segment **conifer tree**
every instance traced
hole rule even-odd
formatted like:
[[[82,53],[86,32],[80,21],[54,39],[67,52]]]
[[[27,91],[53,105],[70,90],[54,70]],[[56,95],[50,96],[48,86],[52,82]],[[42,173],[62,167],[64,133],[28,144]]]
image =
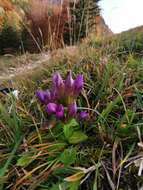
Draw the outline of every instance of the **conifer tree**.
[[[69,25],[69,34],[68,38],[65,34],[66,38],[66,39],[70,38],[70,43],[73,43],[78,41],[82,38],[86,37],[93,28],[96,27],[95,17],[100,14],[100,9],[98,3],[101,0],[79,0],[76,2],[75,0],[75,3],[71,3],[70,6],[71,18],[71,22]]]

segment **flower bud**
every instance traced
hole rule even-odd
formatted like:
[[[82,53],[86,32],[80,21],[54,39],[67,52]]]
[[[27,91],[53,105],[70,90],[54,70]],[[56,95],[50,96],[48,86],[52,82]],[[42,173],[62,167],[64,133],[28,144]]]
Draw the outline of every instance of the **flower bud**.
[[[88,113],[85,111],[81,111],[79,115],[79,117],[81,120],[85,120],[89,118],[89,113]]]
[[[62,88],[60,87],[64,86],[64,82],[61,76],[57,71],[53,76],[53,81],[52,79],[54,87],[58,88]]]
[[[68,108],[68,112],[70,116],[75,116],[77,112],[77,106],[75,101],[74,103],[70,104]]]
[[[42,90],[38,90],[36,93],[37,98],[42,102],[40,103],[46,104],[50,101],[51,97],[50,91],[48,90],[44,91]]]
[[[52,113],[56,113],[57,105],[58,104],[53,103],[49,103],[46,107],[46,112],[50,114]]]
[[[74,82],[74,95],[77,96],[79,95],[83,87],[84,83],[83,79],[83,75],[79,74],[79,76],[78,74]]]
[[[56,99],[57,99],[61,98],[64,94],[64,89],[65,87],[64,82],[60,74],[58,72],[54,74],[53,77],[53,84],[52,91],[54,92]]]
[[[67,95],[71,95],[72,94],[74,89],[73,88],[74,80],[73,80],[71,71],[69,71],[65,80],[65,94]]]
[[[58,104],[60,105],[57,105],[56,112],[56,117],[59,118],[63,118],[64,114],[64,108],[62,104]]]

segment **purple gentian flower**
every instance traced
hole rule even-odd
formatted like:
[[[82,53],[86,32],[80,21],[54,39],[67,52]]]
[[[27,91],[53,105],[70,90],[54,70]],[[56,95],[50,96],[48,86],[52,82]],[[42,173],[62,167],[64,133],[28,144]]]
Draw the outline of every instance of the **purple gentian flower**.
[[[51,95],[51,100],[54,101],[57,99],[59,94],[58,95],[58,90],[54,87],[52,87],[50,91]]]
[[[65,80],[65,94],[67,95],[71,95],[72,94],[74,89],[73,88],[74,80],[73,80],[71,71],[69,71]]]
[[[77,106],[75,101],[74,103],[70,104],[68,108],[68,112],[70,116],[75,116],[77,112]]]
[[[46,112],[49,114],[55,114],[57,118],[62,118],[64,115],[64,108],[62,104],[50,103],[46,106]]]
[[[78,96],[80,93],[83,87],[84,83],[83,79],[83,75],[79,74],[79,76],[78,74],[74,82],[74,95]]]
[[[85,120],[89,118],[89,113],[88,113],[85,111],[81,111],[79,115],[79,117],[81,120]]]
[[[64,91],[65,86],[64,88],[65,85],[64,82],[60,74],[58,72],[54,74],[53,77],[52,82],[53,80],[53,86],[52,91],[54,94],[56,98],[61,98],[62,95],[63,97]]]
[[[64,109],[63,105],[59,104],[58,106],[57,104],[56,113],[56,117],[59,118],[63,118],[64,114]]]
[[[57,72],[54,74],[52,79],[53,83],[52,87],[51,89],[46,91],[40,90],[39,89],[36,93],[36,95],[41,102],[42,103],[44,104],[46,108],[45,109],[48,114],[54,114],[57,118],[61,118],[64,117],[64,109],[63,105],[67,107],[68,108],[67,113],[67,115],[71,117],[75,117],[79,116],[81,120],[82,119],[86,119],[89,116],[87,112],[82,112],[78,114],[77,115],[77,110],[76,99],[77,97],[80,93],[82,89],[84,84],[83,79],[83,75],[79,74],[79,76],[78,74],[75,80],[73,80],[71,71],[69,71],[67,75],[65,80],[62,79],[61,75]]]
[[[51,97],[50,91],[48,90],[44,91],[42,90],[38,90],[36,93],[37,98],[42,102],[40,103],[46,104],[50,101]]]
[[[46,107],[46,112],[50,114],[52,113],[56,113],[57,104],[53,103],[49,103]]]
[[[61,76],[57,71],[53,76],[53,81],[52,79],[54,87],[59,88],[63,87],[64,86],[64,82]]]

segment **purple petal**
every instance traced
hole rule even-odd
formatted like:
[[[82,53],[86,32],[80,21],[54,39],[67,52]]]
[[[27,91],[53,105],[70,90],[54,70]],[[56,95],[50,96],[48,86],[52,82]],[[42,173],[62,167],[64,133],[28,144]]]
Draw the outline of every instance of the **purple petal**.
[[[50,101],[51,97],[50,91],[48,90],[44,91],[42,90],[38,90],[36,93],[37,98],[42,102],[40,103],[46,104]]]
[[[74,80],[73,80],[71,71],[69,71],[65,80],[65,94],[71,94],[69,93],[73,92],[73,88]]]
[[[85,120],[89,118],[89,113],[85,112],[87,111],[82,111],[81,113],[80,111],[79,117],[80,119]]]
[[[51,81],[53,81],[53,85],[58,88],[62,87],[64,84],[64,82],[61,76],[57,71],[53,76],[53,80]]]
[[[37,90],[36,93],[36,97],[41,101],[45,100],[44,99],[44,91],[40,90]]]
[[[58,104],[53,103],[49,103],[46,107],[46,112],[50,114],[51,113],[56,113],[57,105]]]
[[[84,83],[83,79],[83,75],[79,74],[79,76],[78,74],[74,82],[74,95],[79,95],[79,94],[81,91],[83,87]]]
[[[70,104],[68,108],[68,112],[70,116],[75,116],[77,112],[77,106],[75,101],[74,103]]]
[[[56,88],[52,88],[50,94],[51,92],[51,100],[53,100],[53,101],[57,98],[58,94],[58,92]]]
[[[57,118],[62,118],[64,115],[64,109],[63,105],[59,104],[58,106],[57,104],[56,113]]]
[[[46,90],[45,93],[45,103],[48,103],[51,99],[51,92],[48,90]]]
[[[64,82],[60,74],[59,73],[55,73],[53,76],[53,84],[52,91],[55,97],[55,99],[57,99],[61,98],[64,94],[64,90],[65,86],[64,88]]]

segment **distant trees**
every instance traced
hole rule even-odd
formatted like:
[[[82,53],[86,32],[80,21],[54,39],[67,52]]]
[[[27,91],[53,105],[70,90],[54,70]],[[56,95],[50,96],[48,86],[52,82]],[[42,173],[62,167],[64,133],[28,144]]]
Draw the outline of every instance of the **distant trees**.
[[[7,0],[0,0],[0,6],[1,10],[0,19],[0,53],[2,54],[7,53],[11,53],[15,52],[19,49],[20,43],[21,38],[20,37],[21,29],[20,18],[13,5],[11,1]]]
[[[66,32],[65,36],[66,40],[70,39],[70,43],[73,43],[78,41],[82,38],[86,37],[93,28],[96,27],[96,16],[100,14],[100,8],[98,4],[98,2],[101,0],[77,0],[77,1],[70,3],[71,21],[69,24],[70,32],[67,34]]]
[[[82,38],[86,37],[93,29],[96,25],[95,18],[100,13],[100,9],[98,5],[99,0],[0,0],[0,6],[4,11],[7,27],[0,31],[2,36],[3,34],[7,38],[12,35],[14,35],[13,39],[17,38],[15,32],[21,32],[20,37],[21,35],[21,41],[24,48],[30,50],[34,51],[37,49],[39,50],[46,46],[49,48],[57,48],[62,47],[65,43],[69,44],[73,44],[77,42]],[[0,14],[0,27],[3,22]],[[7,35],[10,31],[11,35]],[[19,39],[19,33],[18,35],[18,41]]]
[[[13,27],[9,25],[5,24],[4,25],[0,34],[0,52],[1,54],[10,53],[14,53],[19,49],[20,45],[20,35],[18,31]]]
[[[27,13],[26,14],[29,21],[30,19],[31,25],[31,29],[34,35],[38,41],[38,43],[42,43],[39,45],[45,45],[47,44],[51,46],[49,47],[60,47],[62,46],[64,42],[69,44],[73,44],[80,40],[82,38],[86,37],[96,25],[95,19],[98,14],[99,16],[100,10],[98,3],[101,0],[62,0],[64,1],[59,0],[55,1],[47,0],[29,0],[30,6]]]

